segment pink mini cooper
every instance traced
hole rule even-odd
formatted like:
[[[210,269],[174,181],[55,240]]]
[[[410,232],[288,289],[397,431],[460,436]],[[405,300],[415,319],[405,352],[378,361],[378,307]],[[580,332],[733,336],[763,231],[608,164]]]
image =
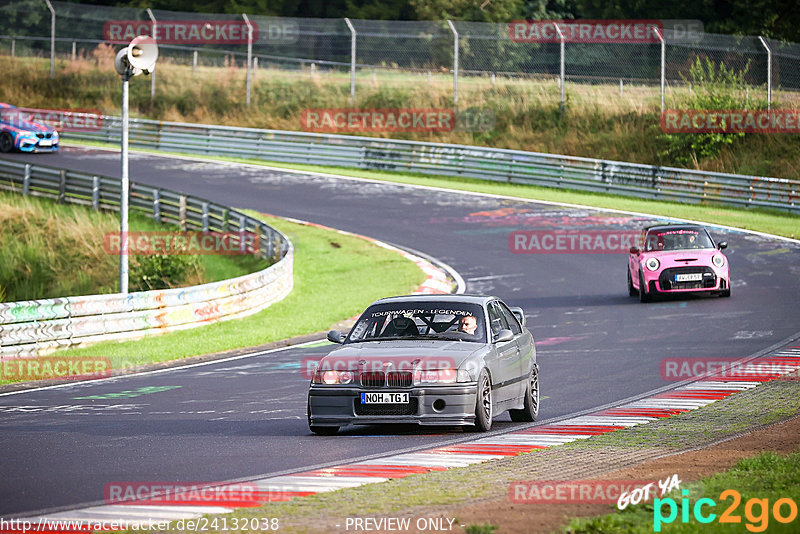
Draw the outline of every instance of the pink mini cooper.
[[[708,231],[703,226],[691,224],[672,224],[647,227],[643,230],[640,247],[631,247],[628,263],[627,283],[630,296],[639,296],[641,302],[647,302],[659,294],[696,293],[715,294],[724,297],[730,297],[730,283],[728,259],[721,251],[727,247],[727,243],[722,242],[715,244]]]

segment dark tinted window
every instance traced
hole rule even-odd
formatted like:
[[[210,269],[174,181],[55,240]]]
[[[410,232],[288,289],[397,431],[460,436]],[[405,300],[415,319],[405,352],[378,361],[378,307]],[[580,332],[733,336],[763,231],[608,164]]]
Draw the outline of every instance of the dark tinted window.
[[[498,307],[501,309],[508,325],[510,330],[516,335],[521,333],[522,329],[516,317],[507,306],[503,303],[497,302]]]
[[[346,343],[352,343],[375,340],[410,339],[443,339],[479,342],[486,342],[484,316],[481,305],[461,302],[410,302],[384,303],[373,305],[364,312],[348,336]]]
[[[502,311],[499,307],[496,302],[492,302],[489,306],[489,314],[490,326],[493,334],[496,335],[503,329],[509,329],[508,325]]]
[[[707,232],[703,229],[664,229],[650,231],[647,235],[645,241],[645,251],[676,250],[714,248],[713,242]]]

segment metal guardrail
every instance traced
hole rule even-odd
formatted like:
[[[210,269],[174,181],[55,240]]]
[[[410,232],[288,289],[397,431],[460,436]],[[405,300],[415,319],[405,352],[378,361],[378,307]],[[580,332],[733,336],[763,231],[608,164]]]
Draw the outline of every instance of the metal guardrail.
[[[0,303],[0,358],[35,356],[61,348],[90,342],[138,337],[144,334],[191,328],[255,313],[284,298],[293,287],[293,246],[287,237],[269,225],[230,208],[199,198],[163,189],[131,183],[130,208],[150,215],[157,221],[177,224],[184,230],[228,232],[252,232],[259,236],[258,256],[275,262],[264,270],[232,279],[191,287],[130,293],[71,297],[4,303]],[[56,199],[60,202],[89,205],[96,209],[119,209],[120,179],[63,170],[51,167],[0,160],[0,189]]]
[[[800,180],[719,173],[587,158],[502,149],[342,135],[218,126],[136,119],[130,122],[130,144],[138,148],[196,154],[254,158],[279,162],[302,163],[466,177],[493,181],[607,193],[651,199],[696,203],[711,202],[743,207],[763,207],[800,213]],[[119,143],[120,118],[105,116],[101,128],[95,131],[65,132],[63,138]]]

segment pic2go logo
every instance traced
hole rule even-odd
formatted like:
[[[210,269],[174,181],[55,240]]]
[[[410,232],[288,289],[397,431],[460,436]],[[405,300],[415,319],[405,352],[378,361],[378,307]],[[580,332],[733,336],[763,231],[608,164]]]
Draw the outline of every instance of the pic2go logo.
[[[705,524],[712,523],[718,516],[709,510],[715,508],[718,504],[711,498],[700,498],[691,506],[688,498],[689,490],[683,489],[680,507],[673,498],[655,498],[653,504],[654,532],[661,532],[662,524],[669,524],[675,521],[680,510],[681,523],[689,523],[690,509],[696,521]],[[744,505],[744,514],[747,521],[745,525],[746,529],[751,532],[763,532],[768,528],[770,513],[778,523],[787,524],[793,522],[798,516],[797,504],[790,498],[781,498],[776,500],[770,509],[769,499],[750,498]],[[732,500],[732,502],[719,517],[718,522],[723,523],[742,524],[742,518],[736,512],[742,500],[740,492],[729,489],[721,492],[719,496],[720,501]],[[665,505],[669,512],[665,517]]]

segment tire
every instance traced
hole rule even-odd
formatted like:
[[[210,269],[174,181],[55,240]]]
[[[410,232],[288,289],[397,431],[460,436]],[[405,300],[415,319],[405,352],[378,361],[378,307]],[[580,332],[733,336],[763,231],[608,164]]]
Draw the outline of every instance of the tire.
[[[475,418],[475,424],[469,428],[471,431],[482,432],[486,432],[491,428],[493,413],[491,383],[488,372],[484,368],[478,376],[476,397]]]
[[[538,367],[534,366],[529,376],[527,383],[524,401],[524,407],[520,410],[509,410],[511,420],[515,422],[532,422],[536,420],[539,410],[539,390]]]
[[[9,133],[5,132],[0,135],[0,152],[6,153],[12,151],[14,143],[13,139]]]
[[[645,303],[651,301],[651,296],[645,290],[646,287],[642,273],[640,271],[639,276],[639,289],[638,293],[640,302]]]
[[[727,288],[719,293],[719,296],[723,298],[727,298],[731,296],[730,280],[729,282],[728,280]]]
[[[639,292],[636,289],[633,285],[631,276],[630,272],[630,268],[628,268],[627,271],[627,275],[628,295],[631,297],[637,296]]]
[[[310,411],[310,403],[307,406],[307,414],[308,424],[310,429],[312,433],[319,435],[331,436],[337,434],[339,430],[339,426],[319,426],[311,424]]]

